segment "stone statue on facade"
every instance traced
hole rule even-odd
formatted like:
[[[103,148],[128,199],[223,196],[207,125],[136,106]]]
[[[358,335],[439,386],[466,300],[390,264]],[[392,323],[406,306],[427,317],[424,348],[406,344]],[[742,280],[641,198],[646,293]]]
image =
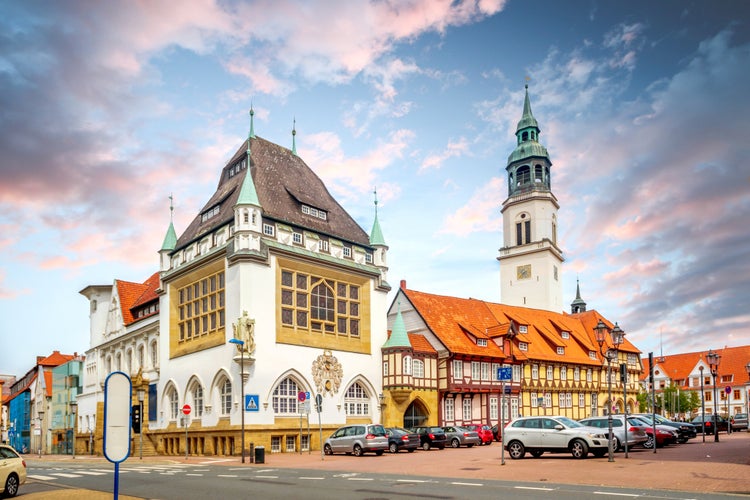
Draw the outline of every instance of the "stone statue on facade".
[[[234,339],[235,338],[244,342],[244,346],[242,348],[249,356],[253,355],[256,347],[254,337],[254,325],[255,321],[249,317],[247,311],[243,311],[242,317],[238,318],[237,322],[231,326],[233,326]],[[241,349],[238,344],[238,349]]]

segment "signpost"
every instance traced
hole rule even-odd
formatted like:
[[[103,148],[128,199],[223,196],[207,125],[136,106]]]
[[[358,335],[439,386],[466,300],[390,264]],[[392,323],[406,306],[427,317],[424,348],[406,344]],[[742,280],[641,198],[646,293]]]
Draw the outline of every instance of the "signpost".
[[[316,410],[318,414],[319,426],[319,434],[321,449],[321,460],[324,460],[324,455],[322,435],[322,428],[321,415],[323,398],[321,394],[317,394],[315,400],[316,398]]]
[[[104,418],[103,451],[106,458],[115,465],[113,499],[117,500],[119,492],[119,464],[129,456],[130,450],[132,384],[129,376],[123,372],[117,371],[108,375],[105,381],[104,400]]]
[[[299,391],[298,394],[298,400],[301,404],[298,407],[300,418],[300,429],[299,434],[300,440],[299,453],[302,454],[302,434],[303,428],[302,419],[303,413],[308,414],[308,429],[309,427],[310,398],[310,392],[306,391]],[[309,431],[308,433],[308,444],[309,442]]]
[[[500,418],[499,431],[501,435],[501,465],[505,465],[503,440],[504,426],[504,414],[505,406],[506,382],[512,380],[512,371],[511,367],[503,367],[505,366],[497,368],[497,380],[502,381],[502,389],[500,409]]]
[[[186,433],[185,442],[185,460],[188,460],[188,430],[189,416],[191,412],[191,407],[189,404],[185,404],[182,408],[182,412],[184,415],[183,419],[185,427],[185,435]]]

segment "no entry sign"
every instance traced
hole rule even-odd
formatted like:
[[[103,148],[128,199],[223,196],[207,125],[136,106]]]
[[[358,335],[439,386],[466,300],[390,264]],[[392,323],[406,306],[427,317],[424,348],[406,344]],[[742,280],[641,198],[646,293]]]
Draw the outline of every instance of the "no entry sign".
[[[182,408],[182,410],[183,414],[188,415],[191,413],[191,406],[187,404],[185,404]]]

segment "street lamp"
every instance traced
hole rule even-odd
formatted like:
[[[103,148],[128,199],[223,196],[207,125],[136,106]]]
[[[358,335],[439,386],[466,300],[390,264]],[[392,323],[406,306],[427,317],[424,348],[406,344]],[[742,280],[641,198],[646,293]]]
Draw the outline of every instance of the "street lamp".
[[[77,401],[73,401],[69,402],[71,410],[73,419],[72,424],[72,458],[75,459],[75,445],[76,435],[77,405]]]
[[[37,411],[40,424],[40,435],[39,454],[39,458],[43,457],[42,456],[42,451],[44,447],[44,421],[43,419],[44,415],[44,411],[39,410],[41,411]]]
[[[703,424],[702,427],[702,440],[705,444],[705,410],[704,387],[704,374],[703,376],[704,369],[704,365],[699,366],[701,385],[701,416]]]
[[[608,418],[608,462],[614,462],[613,453],[612,439],[613,433],[612,410],[611,364],[612,360],[617,358],[618,349],[624,340],[624,332],[617,323],[614,328],[610,330],[608,326],[600,319],[594,329],[596,341],[599,345],[600,352],[607,360],[608,404],[607,414]],[[606,342],[606,334],[609,333],[613,347],[606,350],[606,353],[603,349]]]
[[[717,442],[719,441],[717,406],[716,397],[716,378],[721,356],[710,349],[706,357],[710,367],[713,380],[713,396],[714,410],[713,414],[714,426],[714,441]]]
[[[245,343],[242,339],[231,338],[228,343],[235,344],[240,351],[240,361],[241,389],[240,393],[241,397],[240,400],[241,408],[241,455],[242,453],[241,463],[245,464],[245,439],[244,435],[245,431],[245,425],[244,416],[245,412],[244,393],[244,386],[245,382],[244,377],[244,347]]]
[[[143,420],[144,422],[143,413],[143,404],[145,397],[145,391],[142,387],[137,389],[137,398],[139,402],[140,421],[139,422],[139,459],[143,460],[142,459],[143,441]]]
[[[746,400],[748,409],[746,413],[750,414],[750,391],[748,391]],[[750,379],[750,363],[748,363],[745,367],[748,374],[748,378]]]

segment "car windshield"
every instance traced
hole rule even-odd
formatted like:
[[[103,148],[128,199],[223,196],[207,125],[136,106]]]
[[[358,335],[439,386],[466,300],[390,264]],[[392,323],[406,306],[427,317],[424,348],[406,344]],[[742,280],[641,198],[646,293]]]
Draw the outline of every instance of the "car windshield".
[[[554,420],[556,420],[562,424],[569,428],[575,428],[582,427],[585,425],[581,423],[566,417],[558,417]]]
[[[369,427],[369,432],[376,436],[384,436],[386,435],[385,430],[385,428],[381,425],[373,425]]]

